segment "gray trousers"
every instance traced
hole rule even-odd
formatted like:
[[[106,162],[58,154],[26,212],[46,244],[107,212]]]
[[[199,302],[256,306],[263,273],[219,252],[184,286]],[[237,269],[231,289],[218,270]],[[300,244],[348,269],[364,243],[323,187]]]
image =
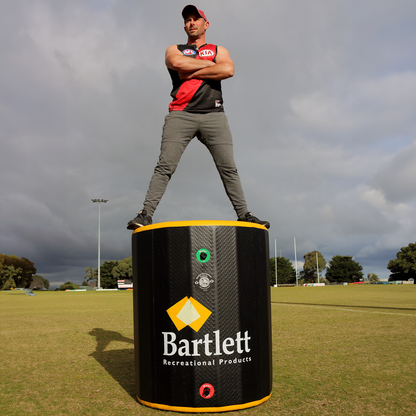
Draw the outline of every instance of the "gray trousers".
[[[143,206],[149,216],[153,215],[167,187],[169,181],[176,169],[182,155],[187,146],[195,136],[207,147],[212,156],[224,186],[226,192],[239,218],[243,217],[248,211],[240,180],[234,160],[233,151],[232,137],[227,118],[224,112],[218,112],[202,114],[198,114],[181,111],[171,111],[165,118],[159,160],[152,176]]]

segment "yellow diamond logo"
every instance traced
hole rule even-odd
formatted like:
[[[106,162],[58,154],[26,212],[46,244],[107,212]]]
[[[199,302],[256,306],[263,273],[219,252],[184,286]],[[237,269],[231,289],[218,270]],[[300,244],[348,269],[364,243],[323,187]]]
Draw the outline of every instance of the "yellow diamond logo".
[[[188,325],[197,332],[202,326],[211,314],[212,312],[207,309],[200,303],[193,298],[184,297],[181,301],[177,302],[177,303],[167,310],[167,312],[174,324],[179,331]]]

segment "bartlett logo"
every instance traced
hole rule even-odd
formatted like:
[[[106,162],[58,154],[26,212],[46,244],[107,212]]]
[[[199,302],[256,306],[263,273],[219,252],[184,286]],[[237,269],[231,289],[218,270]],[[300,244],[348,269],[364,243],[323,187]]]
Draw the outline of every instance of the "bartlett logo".
[[[206,321],[212,312],[210,311],[197,301],[191,297],[185,297],[177,303],[167,310],[167,312],[177,329],[179,331],[188,325],[198,333],[199,330]]]

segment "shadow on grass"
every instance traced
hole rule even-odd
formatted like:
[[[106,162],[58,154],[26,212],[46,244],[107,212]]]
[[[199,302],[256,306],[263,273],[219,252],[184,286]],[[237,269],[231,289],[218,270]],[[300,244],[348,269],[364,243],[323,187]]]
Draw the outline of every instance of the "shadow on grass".
[[[126,337],[115,331],[111,331],[105,330],[101,328],[94,328],[89,334],[96,337],[97,344],[96,348],[96,352],[103,352],[109,344],[113,341],[123,342],[131,344],[134,344],[134,340]]]
[[[312,303],[290,302],[271,301],[271,303],[277,304],[296,305],[316,306],[329,307],[347,308],[358,309],[368,309],[387,310],[410,311],[415,311],[416,309],[416,308],[399,308],[395,307],[377,306],[352,305],[338,305],[332,304]]]
[[[106,347],[113,341],[124,342],[128,344],[134,344],[134,340],[126,337],[115,331],[108,331],[101,328],[94,328],[89,334],[96,337],[97,344],[96,349],[91,355],[128,394],[137,401],[135,387],[134,348],[111,350],[105,351]]]

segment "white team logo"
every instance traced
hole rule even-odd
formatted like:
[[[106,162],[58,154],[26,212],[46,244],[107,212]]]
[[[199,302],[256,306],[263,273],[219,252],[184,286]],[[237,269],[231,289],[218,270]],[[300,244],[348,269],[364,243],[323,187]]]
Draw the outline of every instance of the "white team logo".
[[[202,57],[209,57],[214,56],[214,52],[211,50],[201,50],[203,51],[199,51],[199,56]]]

